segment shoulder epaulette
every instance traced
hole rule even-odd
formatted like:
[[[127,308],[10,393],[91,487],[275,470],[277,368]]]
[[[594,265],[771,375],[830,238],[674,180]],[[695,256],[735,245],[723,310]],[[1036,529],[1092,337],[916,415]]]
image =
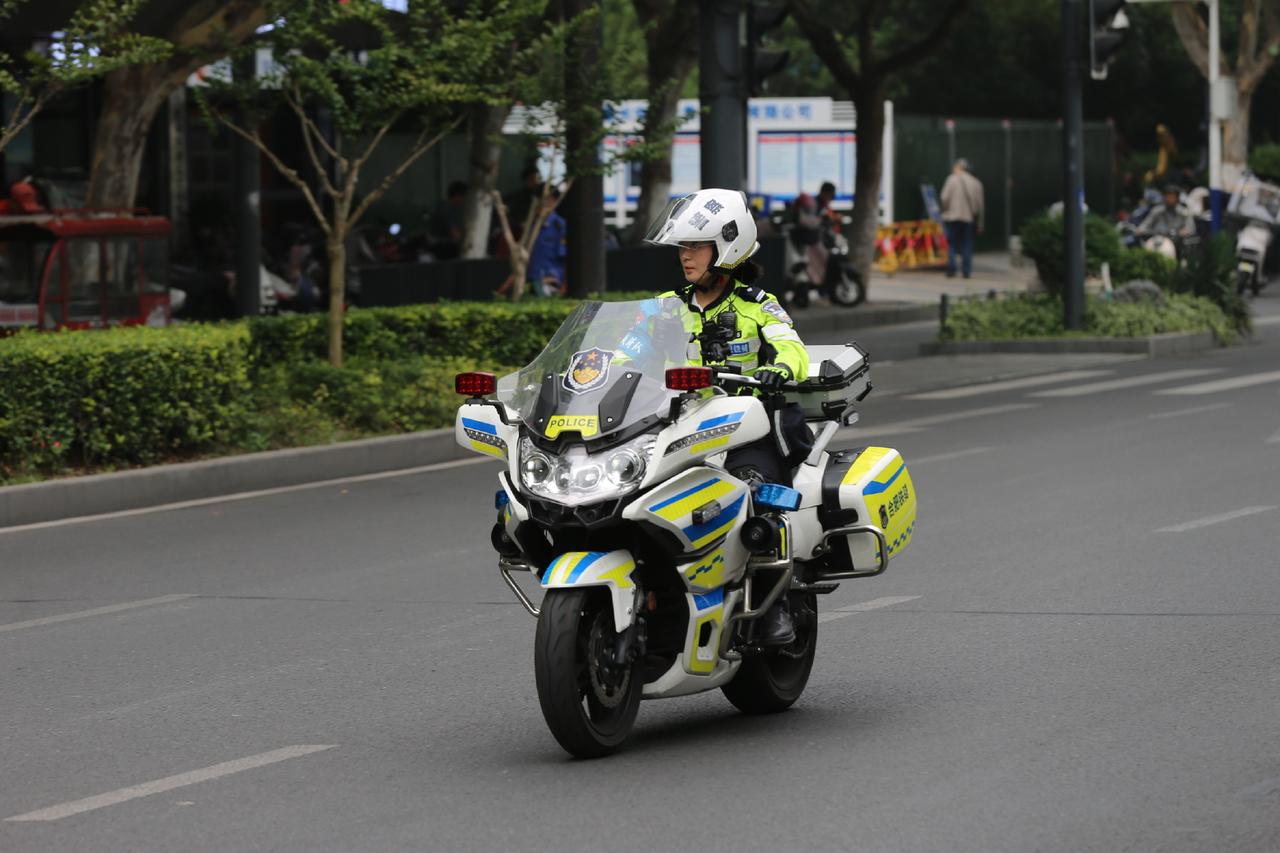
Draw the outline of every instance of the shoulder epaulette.
[[[738,288],[738,292],[745,300],[761,303],[765,302],[770,298],[770,294],[758,286],[752,285],[740,284]]]

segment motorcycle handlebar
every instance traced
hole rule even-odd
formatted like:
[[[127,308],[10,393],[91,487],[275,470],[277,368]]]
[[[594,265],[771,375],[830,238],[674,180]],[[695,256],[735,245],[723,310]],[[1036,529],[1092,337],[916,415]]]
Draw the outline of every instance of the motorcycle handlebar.
[[[718,383],[734,383],[747,386],[756,387],[760,387],[761,383],[756,379],[738,374],[723,372],[715,372],[715,378]],[[786,381],[779,387],[783,390],[795,390],[799,388],[799,383],[792,381]]]

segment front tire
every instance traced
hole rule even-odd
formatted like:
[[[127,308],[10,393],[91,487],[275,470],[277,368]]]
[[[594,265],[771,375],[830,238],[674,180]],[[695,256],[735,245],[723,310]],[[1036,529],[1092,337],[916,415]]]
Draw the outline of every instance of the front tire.
[[[549,591],[543,599],[535,639],[535,677],[540,705],[549,730],[564,749],[576,758],[598,758],[617,751],[629,736],[638,711],[643,685],[634,662],[620,668],[609,660],[617,636],[609,596],[601,590],[561,589]]]
[[[790,601],[796,632],[796,639],[787,646],[765,649],[745,659],[733,679],[721,689],[730,702],[742,712],[753,715],[776,713],[786,709],[799,699],[807,684],[816,652],[817,634],[817,610],[816,595],[810,594],[792,594]]]

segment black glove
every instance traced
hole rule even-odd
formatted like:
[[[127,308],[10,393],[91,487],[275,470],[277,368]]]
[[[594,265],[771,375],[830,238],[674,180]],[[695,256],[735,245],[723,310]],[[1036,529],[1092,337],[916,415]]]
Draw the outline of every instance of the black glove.
[[[786,365],[776,364],[762,366],[756,370],[753,376],[759,383],[760,388],[763,393],[771,394],[780,392],[783,384],[792,378],[791,370]]]

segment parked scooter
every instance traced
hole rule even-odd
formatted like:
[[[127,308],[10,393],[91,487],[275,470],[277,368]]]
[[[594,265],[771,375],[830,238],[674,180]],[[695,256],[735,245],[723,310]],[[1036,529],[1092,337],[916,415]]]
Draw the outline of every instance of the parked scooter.
[[[1247,291],[1256,296],[1266,284],[1264,269],[1267,254],[1275,235],[1275,229],[1280,223],[1280,187],[1267,183],[1247,172],[1231,196],[1227,213],[1242,226],[1237,234],[1236,251],[1236,267],[1238,290],[1242,294]]]
[[[865,289],[861,277],[851,263],[848,239],[835,226],[832,220],[824,216],[820,228],[814,229],[793,222],[782,224],[782,231],[785,236],[786,301],[798,308],[806,308],[814,298],[822,297],[847,308],[865,300]],[[818,257],[825,254],[825,261]]]

